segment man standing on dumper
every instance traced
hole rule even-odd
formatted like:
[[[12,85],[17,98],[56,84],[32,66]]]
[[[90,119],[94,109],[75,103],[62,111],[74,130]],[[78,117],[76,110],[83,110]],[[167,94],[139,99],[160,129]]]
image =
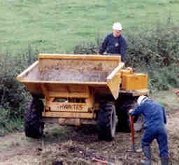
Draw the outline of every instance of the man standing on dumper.
[[[144,153],[145,159],[140,161],[142,162],[141,163],[145,165],[151,165],[151,154],[150,145],[154,139],[156,139],[159,147],[161,162],[162,165],[168,165],[169,163],[168,141],[167,132],[165,126],[166,122],[166,117],[164,108],[161,105],[150,99],[146,96],[139,96],[139,97],[137,101],[138,106],[133,110],[132,108],[129,112],[129,114],[133,116],[140,115],[142,114],[144,117],[144,133],[141,141],[143,153]]]
[[[118,22],[117,22],[113,24],[112,29],[112,33],[106,36],[106,38],[105,38],[99,51],[99,54],[105,54],[103,53],[110,54],[120,54],[121,56],[122,63],[123,62],[125,62],[126,50],[127,46],[126,41],[122,35],[121,36],[122,30],[122,25]]]

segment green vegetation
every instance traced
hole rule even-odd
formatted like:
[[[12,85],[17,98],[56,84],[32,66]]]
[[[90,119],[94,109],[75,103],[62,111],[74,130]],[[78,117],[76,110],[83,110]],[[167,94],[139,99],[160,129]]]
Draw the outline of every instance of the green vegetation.
[[[124,28],[123,32],[128,41],[127,66],[131,66],[138,70],[148,72],[150,77],[149,85],[151,90],[159,90],[168,89],[171,87],[179,87],[179,77],[178,73],[179,57],[179,28],[177,24],[179,21],[179,11],[178,13],[179,4],[179,0],[160,0],[156,1],[152,0],[148,1],[140,0],[125,0],[119,1],[115,0],[103,1],[90,0],[92,1],[72,0],[51,1],[43,0],[0,0],[0,65],[1,69],[0,76],[0,136],[7,132],[15,129],[19,129],[22,124],[23,112],[27,107],[30,96],[23,86],[16,81],[15,77],[35,60],[38,52],[55,53],[88,53],[96,54],[102,39],[105,35],[111,31],[111,26],[114,21],[121,21]]]
[[[0,65],[1,69],[0,76],[0,136],[7,132],[8,131],[12,131],[18,129],[22,127],[22,123],[23,113],[26,108],[27,108],[30,97],[29,93],[26,91],[23,85],[19,84],[16,79],[16,75],[18,74],[28,66],[35,60],[35,54],[37,54],[37,51],[32,49],[33,48],[29,47],[26,50],[22,51],[17,54],[13,56],[11,55],[7,52],[4,54],[0,54]]]
[[[160,26],[154,29],[147,32],[141,30],[135,33],[128,34],[129,39],[128,42],[128,47],[126,67],[127,66],[133,67],[136,71],[143,72],[149,73],[149,87],[152,92],[156,90],[167,90],[173,87],[179,87],[179,68],[178,70],[179,62],[179,27],[172,26],[167,28],[162,28],[164,27]],[[77,54],[95,54],[98,49],[100,44],[99,39],[95,42],[85,42],[75,46],[74,53]]]
[[[102,36],[111,31],[111,26],[114,21],[121,21],[124,28],[124,32],[127,36],[127,32],[135,32],[142,28],[143,29],[149,29],[163,22],[165,27],[171,22],[178,24],[179,20],[179,11],[178,13],[179,4],[179,0],[152,0],[148,1],[144,0],[121,0],[120,2],[116,0],[98,0],[100,1],[93,0],[89,1],[79,0],[61,0],[57,1],[41,0],[0,0],[0,25],[1,23],[0,32],[0,52],[8,50],[10,52],[16,52],[22,49],[28,45],[32,45],[33,48],[38,48],[39,51],[44,52],[61,53],[72,52],[75,44],[84,41],[94,41],[97,35]]]

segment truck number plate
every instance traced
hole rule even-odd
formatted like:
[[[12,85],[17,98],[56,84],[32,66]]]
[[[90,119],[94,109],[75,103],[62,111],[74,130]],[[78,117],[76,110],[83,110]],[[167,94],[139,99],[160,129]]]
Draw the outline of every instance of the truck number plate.
[[[87,108],[86,104],[82,103],[52,103],[50,106],[51,111],[76,111],[85,112],[83,111],[87,112],[88,106]]]

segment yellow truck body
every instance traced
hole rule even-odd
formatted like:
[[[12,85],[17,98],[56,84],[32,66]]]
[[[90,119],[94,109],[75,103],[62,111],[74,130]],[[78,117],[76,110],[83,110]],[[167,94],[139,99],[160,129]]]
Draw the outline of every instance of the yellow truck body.
[[[134,73],[131,69],[124,69],[124,64],[121,60],[121,56],[97,55],[85,55],[63,54],[39,54],[38,60],[17,76],[17,80],[24,84],[33,96],[43,99],[44,108],[42,113],[43,121],[55,121],[63,125],[69,124],[72,125],[88,124],[95,123],[97,120],[99,105],[101,100],[115,101],[118,97],[120,93],[129,93],[135,95],[148,94],[147,79],[147,75]]]

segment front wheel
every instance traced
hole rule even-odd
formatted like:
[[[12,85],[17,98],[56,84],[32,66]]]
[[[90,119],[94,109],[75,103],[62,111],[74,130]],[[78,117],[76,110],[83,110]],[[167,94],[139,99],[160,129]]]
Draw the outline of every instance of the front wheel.
[[[26,111],[24,116],[24,120],[25,134],[28,137],[34,138],[38,139],[36,138],[41,138],[43,134],[44,123],[42,121],[42,112],[44,108],[43,102],[39,99],[37,98],[33,98],[33,100],[31,102],[30,106]]]
[[[101,104],[99,111],[98,118],[98,139],[101,140],[111,141],[114,138],[116,130],[117,121],[116,110],[114,104],[111,102],[107,102],[109,103],[105,103]]]

